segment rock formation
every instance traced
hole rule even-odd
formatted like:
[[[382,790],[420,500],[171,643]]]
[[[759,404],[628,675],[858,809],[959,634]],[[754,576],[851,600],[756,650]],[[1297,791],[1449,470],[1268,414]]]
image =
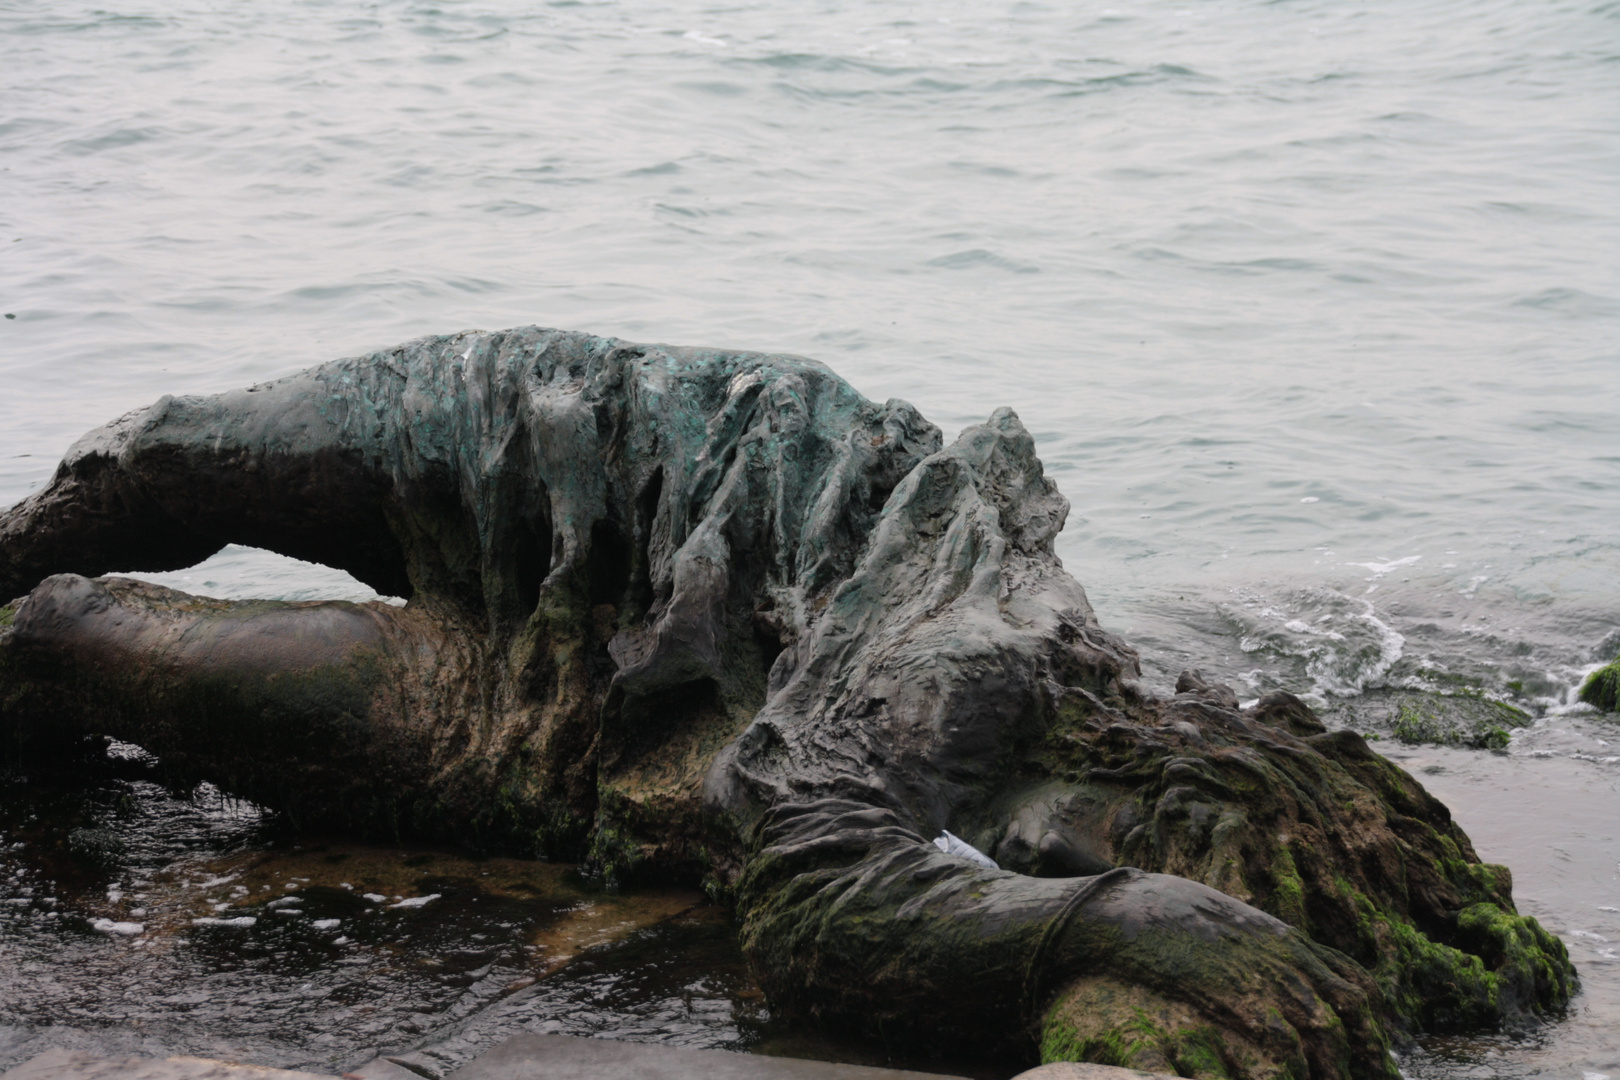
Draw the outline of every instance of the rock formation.
[[[790,357],[639,345],[539,328],[429,338],[214,398],[165,398],[80,439],[46,488],[0,516],[0,597],[19,596],[0,619],[0,725],[12,754],[69,753],[90,734],[140,742],[173,769],[284,811],[302,824],[580,858],[608,877],[698,877],[736,905],[746,948],[775,1007],[904,1038],[953,1038],[1201,1076],[1387,1077],[1390,1034],[1520,1023],[1563,1006],[1574,978],[1562,945],[1513,909],[1508,871],[1481,863],[1442,805],[1351,733],[1327,731],[1298,699],[1275,693],[1244,711],[1230,690],[1188,672],[1168,701],[1143,693],[1135,652],[1104,629],[1052,550],[1068,509],[1014,414],[1004,408],[948,445],[906,402],[870,403],[818,362]],[[331,565],[408,604],[221,602],[100,574],[187,567],[233,541]],[[946,828],[994,856],[1000,871],[943,852],[928,842]]]

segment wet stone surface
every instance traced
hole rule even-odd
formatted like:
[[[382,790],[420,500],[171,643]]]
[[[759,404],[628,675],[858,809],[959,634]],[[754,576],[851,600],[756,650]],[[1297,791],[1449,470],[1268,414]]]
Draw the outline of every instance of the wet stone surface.
[[[115,760],[90,775],[11,774],[0,778],[0,1070],[56,1045],[114,1056],[192,1054],[336,1073],[384,1052],[440,1076],[518,1031],[551,1032],[928,1069],[930,1062],[892,1060],[881,1047],[849,1043],[773,1020],[745,967],[729,915],[693,890],[609,891],[583,878],[571,866],[285,835],[270,817],[205,785],[185,794],[170,793],[148,775],[134,747],[114,745]],[[991,1066],[974,1075],[1010,1075],[1016,1068]]]

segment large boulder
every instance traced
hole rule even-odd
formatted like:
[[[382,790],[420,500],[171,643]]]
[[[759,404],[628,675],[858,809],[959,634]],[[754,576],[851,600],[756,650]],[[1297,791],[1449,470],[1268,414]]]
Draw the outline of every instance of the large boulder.
[[[180,776],[205,778],[313,826],[424,836],[584,861],[605,876],[700,879],[736,905],[746,948],[775,1007],[900,1038],[953,1039],[1201,1076],[1390,1077],[1390,1034],[1522,1023],[1562,1007],[1574,978],[1562,945],[1513,910],[1508,871],[1482,864],[1443,806],[1350,733],[1330,733],[1301,701],[1279,693],[1243,711],[1232,691],[1189,671],[1168,701],[1143,693],[1135,652],[1105,630],[1052,549],[1068,510],[1015,415],[1004,408],[948,445],[906,402],[870,403],[822,365],[802,358],[639,345],[533,327],[426,339],[219,397],[166,399],[85,436],[43,490],[0,516],[0,596],[27,596],[0,610],[0,728],[14,753],[69,753],[90,734],[140,742]],[[408,604],[220,602],[100,574],[186,567],[232,541],[337,566]],[[993,855],[1001,869],[943,851],[930,841],[947,828]]]

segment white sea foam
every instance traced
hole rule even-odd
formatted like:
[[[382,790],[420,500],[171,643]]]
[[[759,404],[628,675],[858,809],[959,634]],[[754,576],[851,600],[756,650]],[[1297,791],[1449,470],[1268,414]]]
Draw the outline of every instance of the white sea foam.
[[[440,898],[441,894],[436,893],[423,896],[419,896],[402,899],[388,907],[392,908],[415,908],[424,906],[429,903]]]
[[[1388,561],[1375,561],[1359,563],[1346,563],[1347,566],[1369,569],[1373,576],[1366,580],[1374,580],[1382,577],[1396,569],[1414,564],[1421,560],[1422,555],[1414,555]]]
[[[116,921],[105,918],[98,918],[91,921],[90,925],[96,930],[110,935],[125,936],[134,936],[143,933],[145,929],[144,925],[140,923],[123,921]]]

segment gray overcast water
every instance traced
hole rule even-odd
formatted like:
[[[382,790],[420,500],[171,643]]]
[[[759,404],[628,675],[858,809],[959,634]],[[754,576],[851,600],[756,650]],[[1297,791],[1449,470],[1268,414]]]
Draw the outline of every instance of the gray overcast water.
[[[1011,404],[1074,508],[1058,549],[1109,624],[1139,645],[1153,686],[1196,664],[1253,697],[1280,685],[1330,707],[1383,688],[1461,686],[1510,697],[1537,717],[1501,757],[1455,750],[1417,754],[1486,857],[1512,858],[1523,905],[1566,937],[1588,990],[1568,1021],[1530,1037],[1433,1047],[1407,1064],[1415,1076],[1620,1075],[1620,726],[1570,706],[1580,676],[1620,649],[1620,4],[1548,0],[961,2],[296,2],[0,2],[0,425],[0,506],[26,496],[82,431],[167,393],[218,392],[427,333],[536,323],[642,340],[794,352],[823,359],[871,398],[905,397],[949,433]],[[213,595],[368,596],[352,579],[243,548],[159,580]],[[26,986],[0,984],[0,1026]]]

